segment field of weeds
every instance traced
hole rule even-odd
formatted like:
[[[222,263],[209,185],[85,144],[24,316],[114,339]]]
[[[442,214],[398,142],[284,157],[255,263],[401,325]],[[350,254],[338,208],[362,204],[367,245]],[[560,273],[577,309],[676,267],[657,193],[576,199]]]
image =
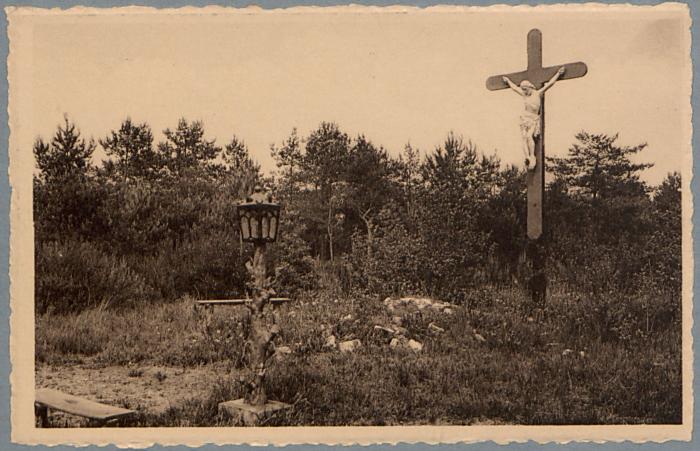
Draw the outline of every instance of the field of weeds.
[[[269,398],[292,404],[294,408],[267,419],[265,425],[543,424],[664,424],[681,422],[681,336],[679,302],[667,299],[588,298],[553,287],[546,308],[532,310],[525,295],[514,288],[473,290],[466,302],[447,311],[424,310],[389,311],[381,298],[340,296],[316,292],[302,294],[278,310],[282,333],[275,345],[291,350],[272,357],[266,382]],[[139,410],[139,415],[128,426],[211,426],[231,424],[231,420],[217,415],[217,403],[240,397],[237,374],[245,366],[245,328],[241,316],[246,308],[219,306],[207,311],[195,307],[192,298],[122,310],[90,309],[77,314],[43,314],[36,318],[36,386],[58,388],[76,395]],[[392,330],[401,330],[401,340],[413,340],[423,346],[420,350],[391,345]],[[328,345],[331,335],[338,342],[359,340],[360,346],[348,353]],[[75,426],[77,420],[59,416],[54,426]]]

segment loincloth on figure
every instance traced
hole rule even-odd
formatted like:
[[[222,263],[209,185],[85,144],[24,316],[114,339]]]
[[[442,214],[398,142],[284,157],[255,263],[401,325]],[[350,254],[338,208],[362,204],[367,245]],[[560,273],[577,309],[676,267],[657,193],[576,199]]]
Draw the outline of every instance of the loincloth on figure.
[[[531,115],[520,115],[520,125],[521,131],[524,135],[529,136],[538,137],[541,131],[540,118],[539,116]]]

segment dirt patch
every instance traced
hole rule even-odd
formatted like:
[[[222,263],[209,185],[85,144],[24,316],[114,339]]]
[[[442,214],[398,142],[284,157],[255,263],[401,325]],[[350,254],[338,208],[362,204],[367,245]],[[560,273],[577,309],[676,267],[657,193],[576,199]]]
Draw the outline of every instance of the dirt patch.
[[[36,387],[53,388],[77,396],[111,405],[129,408],[143,412],[157,414],[188,399],[207,396],[213,385],[232,377],[226,365],[209,365],[190,368],[179,368],[160,366],[117,366],[97,367],[88,364],[84,365],[58,366],[38,364],[35,371]]]

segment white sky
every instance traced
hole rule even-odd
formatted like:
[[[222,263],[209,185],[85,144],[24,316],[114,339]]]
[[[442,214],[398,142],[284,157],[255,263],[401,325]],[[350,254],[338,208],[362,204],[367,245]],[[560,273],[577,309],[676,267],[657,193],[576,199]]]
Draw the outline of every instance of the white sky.
[[[689,36],[685,11],[666,12],[640,7],[588,10],[572,6],[558,12],[541,8],[471,9],[460,12],[348,13],[268,13],[229,14],[187,15],[172,14],[61,15],[20,18],[31,24],[31,44],[13,48],[20,57],[17,64],[31,66],[31,76],[15,93],[27,106],[16,111],[24,123],[14,141],[29,153],[36,136],[50,137],[66,112],[85,135],[101,139],[127,116],[150,124],[158,142],[165,127],[175,128],[179,117],[203,121],[207,135],[223,146],[234,133],[245,141],[265,171],[275,169],[268,146],[281,143],[296,126],[303,137],[324,121],[336,121],[349,135],[363,134],[395,155],[409,142],[423,151],[434,149],[452,131],[474,141],[486,154],[496,151],[505,163],[521,162],[518,116],[522,104],[515,92],[485,90],[487,76],[526,69],[526,34],[532,27],[542,30],[544,66],[584,60],[590,70],[584,78],[562,81],[547,94],[546,149],[548,156],[564,155],[578,130],[620,134],[621,145],[650,144],[639,159],[656,163],[644,178],[655,185],[671,170],[680,170],[689,149]]]

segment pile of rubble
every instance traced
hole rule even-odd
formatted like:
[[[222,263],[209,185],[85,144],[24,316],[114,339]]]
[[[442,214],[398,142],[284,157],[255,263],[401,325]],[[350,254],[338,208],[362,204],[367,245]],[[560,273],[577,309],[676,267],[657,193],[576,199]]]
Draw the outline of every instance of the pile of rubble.
[[[409,297],[395,298],[387,297],[383,303],[389,311],[394,314],[402,314],[429,309],[446,314],[451,314],[454,312],[455,306],[449,303],[425,297]]]
[[[384,336],[390,347],[396,349],[409,349],[420,353],[423,349],[423,343],[409,337],[409,332],[403,325],[403,317],[419,311],[429,310],[448,315],[453,314],[455,309],[453,304],[425,297],[411,297],[393,298],[389,297],[384,300],[383,304],[392,316],[392,324],[388,326],[379,324],[374,325],[374,331]],[[342,353],[352,353],[362,347],[362,342],[358,339],[348,339],[340,342],[335,335],[326,335],[324,347],[338,350]],[[438,334],[446,331],[434,323],[429,323],[428,329],[431,333]],[[352,315],[347,315],[340,319],[340,323],[354,319]]]

